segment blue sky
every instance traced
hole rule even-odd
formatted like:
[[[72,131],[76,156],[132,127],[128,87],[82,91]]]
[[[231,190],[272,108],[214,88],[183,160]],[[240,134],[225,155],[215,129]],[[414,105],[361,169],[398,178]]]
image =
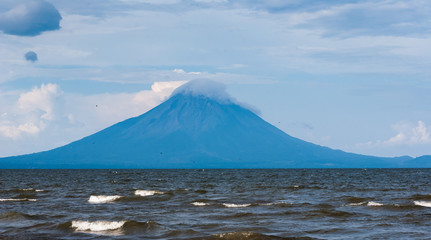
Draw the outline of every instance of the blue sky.
[[[352,152],[382,156],[410,155],[417,156],[431,153],[431,2],[422,0],[324,1],[298,0],[238,1],[218,0],[73,0],[32,0],[2,0],[0,7],[0,157],[47,150],[81,138],[117,122],[143,113],[165,100],[174,89],[187,81],[200,78],[215,80],[226,84],[228,92],[240,101],[253,105],[261,111],[261,117],[291,135],[314,143]],[[31,58],[25,55],[34,51]]]

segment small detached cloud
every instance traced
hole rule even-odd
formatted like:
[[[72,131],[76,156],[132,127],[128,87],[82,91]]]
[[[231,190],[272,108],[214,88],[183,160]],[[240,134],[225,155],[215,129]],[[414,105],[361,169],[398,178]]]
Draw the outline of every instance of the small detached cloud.
[[[33,51],[28,51],[24,56],[26,60],[32,62],[36,62],[38,59],[38,55]]]
[[[60,21],[62,18],[58,10],[49,2],[42,0],[31,0],[17,5],[8,11],[0,13],[0,30],[6,34],[20,36],[36,36],[46,31],[51,31],[60,29]]]

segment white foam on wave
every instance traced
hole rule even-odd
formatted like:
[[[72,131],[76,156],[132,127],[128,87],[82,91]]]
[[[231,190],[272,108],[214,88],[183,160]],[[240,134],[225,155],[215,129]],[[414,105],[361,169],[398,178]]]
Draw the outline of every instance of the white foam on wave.
[[[15,201],[37,201],[37,199],[33,199],[23,198],[21,199],[0,199],[0,202]]]
[[[258,205],[266,206],[281,205],[291,205],[294,203],[290,203],[285,201],[276,201],[278,202],[266,203],[262,203]]]
[[[154,190],[136,190],[135,193],[135,195],[142,196],[150,196],[158,194],[163,194],[165,193],[160,191]]]
[[[414,204],[418,206],[429,207],[431,207],[431,202],[423,201],[414,201]]]
[[[235,204],[223,203],[224,206],[230,208],[237,208],[248,207],[252,205],[250,204]]]
[[[90,203],[94,203],[96,204],[101,203],[105,203],[112,202],[122,197],[123,196],[117,195],[110,196],[102,195],[91,195],[88,201]]]
[[[125,223],[125,221],[111,221],[113,222],[107,221],[96,221],[92,222],[88,221],[82,221],[78,220],[76,221],[72,221],[72,223],[71,227],[76,229],[74,230],[79,231],[84,231],[97,232],[115,230],[121,228]]]
[[[36,189],[32,188],[26,188],[24,189],[19,189],[22,191],[29,191],[40,192],[44,192],[45,190]]]
[[[367,202],[360,202],[358,203],[350,203],[345,206],[359,206],[367,204]]]
[[[251,237],[255,234],[251,232],[228,232],[230,233],[225,233],[215,234],[215,236],[219,238],[223,238],[234,239],[239,238],[243,239],[244,238],[246,239]]]
[[[371,201],[367,203],[367,206],[383,206],[384,204],[376,202]]]
[[[211,205],[209,203],[199,202],[195,202],[191,203],[192,205],[197,206],[206,206]]]

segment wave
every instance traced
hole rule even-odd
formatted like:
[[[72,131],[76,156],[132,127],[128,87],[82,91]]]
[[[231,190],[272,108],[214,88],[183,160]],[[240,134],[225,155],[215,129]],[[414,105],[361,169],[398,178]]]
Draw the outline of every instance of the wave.
[[[378,207],[384,207],[385,209],[398,211],[401,210],[409,210],[416,209],[418,205],[419,206],[427,207],[431,207],[431,202],[423,201],[413,201],[414,204],[401,204],[397,203],[391,204],[385,204],[377,202],[371,201],[367,202],[351,203],[350,204],[344,205],[342,206],[359,206]]]
[[[101,195],[91,195],[89,199],[88,200],[89,203],[99,204],[100,203],[105,203],[112,202],[118,199],[123,197],[124,196],[116,195],[111,196]]]
[[[252,205],[250,204],[237,204],[223,203],[223,207],[224,206],[228,208],[239,208],[248,207]]]
[[[31,201],[33,202],[38,200],[36,199],[22,198],[18,198],[16,199],[0,199],[0,202],[16,201]]]
[[[412,195],[410,198],[410,199],[415,200],[431,200],[431,194],[414,194],[416,195]]]
[[[206,206],[211,205],[209,203],[201,202],[195,202],[191,203],[192,205],[197,206]]]
[[[367,206],[374,206],[372,207],[379,206],[384,206],[384,204],[376,202],[371,201],[367,203]]]
[[[418,206],[429,207],[431,207],[431,202],[423,201],[414,201],[414,204]]]
[[[353,203],[366,202],[370,200],[369,198],[366,198],[354,196],[346,196],[341,198],[343,199],[341,200],[344,200],[349,203]]]
[[[276,201],[278,202],[264,203],[248,203],[242,204],[226,203],[222,203],[223,206],[229,208],[243,208],[253,206],[279,206],[281,207],[286,206],[290,206],[293,204],[283,201]],[[197,201],[195,202],[190,203],[195,206],[207,206],[212,205],[209,203]]]
[[[279,237],[271,235],[267,235],[254,232],[246,231],[242,231],[238,232],[232,232],[216,234],[212,235],[218,239],[229,239],[227,240],[236,239],[287,239],[287,238]],[[293,238],[288,238],[290,239],[292,239]]]
[[[220,238],[223,239],[229,239],[244,238],[248,238],[254,235],[256,235],[256,233],[252,232],[228,232],[230,233],[225,233],[215,234],[215,236]]]
[[[96,221],[92,222],[88,221],[84,221],[76,220],[77,221],[72,221],[71,226],[73,229],[74,227],[76,231],[85,231],[96,232],[107,231],[116,230],[122,228],[126,221]]]
[[[45,190],[36,189],[32,188],[26,188],[24,189],[18,189],[21,191],[25,191],[40,192],[45,192]]]
[[[158,229],[160,229],[160,224],[156,222],[152,221],[143,222],[131,221],[126,221],[126,222],[122,228],[122,230],[125,235],[142,234],[148,232],[153,232]]]
[[[337,218],[341,219],[345,219],[356,215],[357,214],[353,212],[341,211],[341,210],[326,208],[328,209],[320,209],[312,210],[304,212],[286,212],[285,215],[288,214],[297,214],[301,215],[304,219],[313,218],[322,218],[322,216],[327,217]]]
[[[372,201],[367,202],[365,201],[363,202],[350,203],[343,206],[362,206],[364,205],[373,207],[384,206],[386,205],[384,204]]]
[[[290,206],[294,204],[292,203],[291,203],[284,201],[279,201],[275,202],[267,203],[262,203],[258,205],[265,206]]]
[[[165,193],[160,191],[154,190],[136,190],[135,193],[135,195],[142,196],[150,196],[158,194],[163,194]]]
[[[72,229],[77,232],[82,232],[101,235],[127,235],[142,234],[149,231],[153,231],[159,228],[161,224],[151,221],[144,222],[130,221],[123,220],[121,221],[91,221],[73,220],[75,221],[64,223],[59,225],[59,228],[65,231]]]
[[[240,219],[249,219],[253,217],[254,216],[258,216],[254,214],[249,212],[236,212],[238,213],[230,214],[225,214],[216,216],[213,218],[222,221],[230,220],[234,220],[238,221]]]
[[[194,192],[200,194],[205,194],[209,191],[202,189],[197,189],[199,190],[195,190]]]
[[[345,206],[360,206],[365,205],[368,203],[366,202],[360,202],[356,203],[350,203]]]
[[[1,213],[0,216],[0,220],[5,221],[18,221],[27,220],[38,219],[39,217],[40,216],[34,215],[24,214],[24,213],[13,211],[8,211],[10,212]]]

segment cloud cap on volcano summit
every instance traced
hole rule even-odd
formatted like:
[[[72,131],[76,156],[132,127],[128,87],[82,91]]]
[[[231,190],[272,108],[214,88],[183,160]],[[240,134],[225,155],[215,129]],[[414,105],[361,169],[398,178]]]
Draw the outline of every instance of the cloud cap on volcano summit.
[[[202,96],[216,100],[223,103],[230,102],[235,103],[237,101],[226,92],[226,86],[223,84],[212,80],[206,79],[195,79],[197,80],[192,80],[183,85],[179,87],[173,92],[171,96],[179,94],[189,95],[196,96]]]
[[[215,100],[222,104],[236,104],[251,111],[257,115],[261,115],[260,110],[253,106],[249,104],[243,103],[238,101],[233,97],[226,91],[226,86],[222,83],[213,80],[207,79],[196,79],[188,82],[182,85],[173,91],[170,97],[181,94],[184,95],[190,95],[196,97],[204,97]]]

